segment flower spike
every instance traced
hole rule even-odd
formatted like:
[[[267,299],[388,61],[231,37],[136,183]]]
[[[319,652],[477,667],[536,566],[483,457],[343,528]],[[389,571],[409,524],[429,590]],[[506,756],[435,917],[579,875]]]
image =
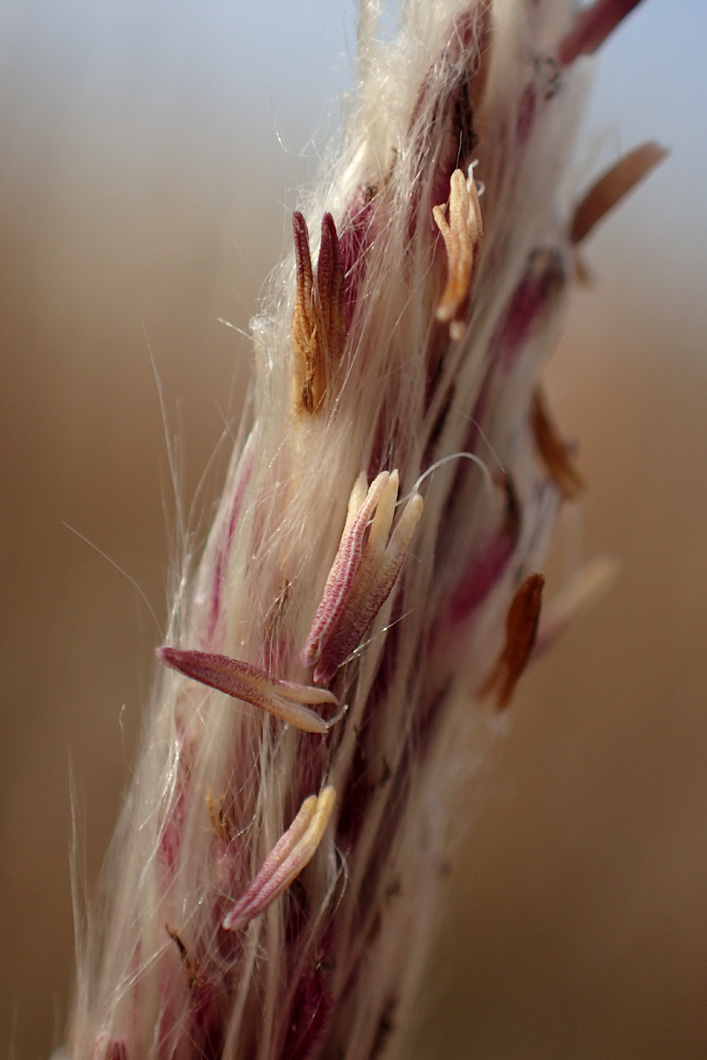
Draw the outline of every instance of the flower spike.
[[[545,409],[542,369],[556,342],[571,283],[593,228],[660,157],[662,149],[646,144],[572,194],[586,60],[638,0],[361,0],[357,91],[304,213],[292,214],[293,246],[269,287],[253,329],[256,374],[237,449],[203,558],[193,576],[191,550],[182,559],[168,645],[156,655],[182,676],[162,674],[146,727],[144,751],[120,820],[106,901],[91,904],[66,1060],[374,1060],[400,1053],[448,857],[450,776],[483,766],[478,728],[509,703],[526,668],[609,583],[614,569],[606,560],[587,565],[546,604],[541,573],[558,513],[582,489],[573,451]]]
[[[228,930],[239,930],[256,917],[262,914],[290,885],[312,859],[323,837],[332,814],[336,800],[336,791],[329,785],[317,796],[312,795],[305,799],[294,821],[275,846],[246,891],[223,920],[223,927]]]
[[[233,697],[265,710],[284,721],[304,731],[320,734],[326,733],[333,722],[327,722],[308,706],[328,704],[338,706],[338,701],[333,694],[325,690],[274,678],[258,667],[229,657],[195,650],[180,650],[164,646],[156,649],[156,656],[161,662],[188,677]]]

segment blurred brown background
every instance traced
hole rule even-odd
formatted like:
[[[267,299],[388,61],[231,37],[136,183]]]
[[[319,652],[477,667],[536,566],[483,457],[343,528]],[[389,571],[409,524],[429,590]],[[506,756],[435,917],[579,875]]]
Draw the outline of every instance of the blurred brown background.
[[[145,0],[10,2],[0,9],[0,306],[2,482],[0,552],[4,689],[0,749],[0,1051],[23,1060],[44,1058],[61,1037],[72,967],[72,922],[69,885],[70,785],[74,783],[89,890],[100,864],[130,768],[166,605],[174,507],[157,383],[160,379],[170,440],[178,439],[180,495],[187,510],[213,454],[190,524],[206,526],[235,427],[250,355],[247,339],[217,318],[245,330],[263,280],[281,252],[294,186],[310,176],[336,109],[335,92],[353,81],[346,52],[355,33],[352,8],[321,0],[292,5],[266,0],[254,11],[243,0],[195,5]],[[699,0],[674,5],[648,0],[603,54],[589,128],[606,130],[589,140],[583,172],[649,136],[671,145],[673,156],[588,247],[597,285],[580,294],[550,376],[556,414],[566,431],[582,439],[580,464],[590,486],[581,518],[571,519],[559,557],[609,552],[623,559],[624,573],[613,593],[528,677],[514,706],[515,726],[459,823],[460,850],[425,996],[420,1056],[513,1059],[707,1057],[707,653],[704,642],[707,572],[705,292],[707,217],[701,178],[707,161],[703,49],[707,15]]]

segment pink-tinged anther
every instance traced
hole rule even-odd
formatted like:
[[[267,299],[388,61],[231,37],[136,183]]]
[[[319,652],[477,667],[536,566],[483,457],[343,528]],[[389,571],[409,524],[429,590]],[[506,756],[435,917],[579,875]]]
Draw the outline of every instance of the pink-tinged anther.
[[[352,594],[342,616],[342,620],[324,647],[313,673],[314,682],[327,684],[332,680],[338,668],[360,644],[368,628],[392,591],[399,574],[423,508],[423,498],[417,493],[410,499],[403,512],[388,545],[372,570],[370,580],[365,579],[366,568],[361,571],[361,588]]]
[[[301,730],[324,735],[334,721],[327,722],[309,707],[320,705],[338,706],[338,701],[333,694],[323,689],[274,678],[258,667],[226,656],[207,653],[197,650],[180,650],[164,646],[156,649],[156,656],[163,664],[176,670],[185,676],[266,711]]]
[[[325,685],[332,680],[338,668],[359,644],[368,628],[390,593],[397,579],[423,508],[423,498],[417,493],[408,501],[391,536],[399,483],[398,471],[379,473],[364,498],[365,478],[359,477],[352,491],[347,518],[340,545],[328,576],[323,595],[301,655],[302,665],[313,668],[313,680]]]
[[[390,473],[381,471],[366,492],[366,480],[364,472],[357,479],[350,496],[346,521],[338,550],[326,581],[323,593],[308,636],[301,653],[302,666],[312,667],[320,657],[322,646],[338,623],[355,580],[363,552],[364,536],[390,478]],[[397,494],[397,472],[395,481]]]
[[[290,885],[309,863],[318,849],[331,817],[336,801],[336,791],[329,785],[317,796],[312,795],[305,799],[291,826],[283,835],[268,856],[247,890],[223,920],[223,927],[228,930],[239,930],[265,911]]]

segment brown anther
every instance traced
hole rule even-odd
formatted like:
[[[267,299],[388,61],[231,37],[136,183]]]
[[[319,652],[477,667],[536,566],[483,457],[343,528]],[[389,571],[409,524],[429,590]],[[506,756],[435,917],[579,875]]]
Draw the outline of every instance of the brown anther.
[[[293,229],[296,265],[297,286],[292,327],[294,370],[294,403],[297,411],[312,413],[319,411],[326,389],[328,365],[337,364],[343,352],[345,336],[344,278],[336,229],[331,215],[326,213],[322,219],[321,239],[315,279],[311,259],[308,229],[303,215],[296,211],[293,215]]]
[[[557,50],[557,59],[561,66],[568,65],[581,55],[589,55],[595,52],[619,24],[638,4],[641,0],[596,0],[578,11],[569,30],[562,39]]]
[[[483,241],[483,226],[476,185],[472,175],[467,179],[462,171],[458,169],[451,175],[449,201],[446,215],[444,206],[434,206],[433,217],[445,242],[448,268],[447,282],[436,308],[436,320],[450,325],[450,334],[453,339],[460,339],[464,331],[464,318]]]
[[[316,334],[316,324],[313,300],[313,275],[307,225],[301,213],[295,212],[293,216],[293,229],[296,263],[297,287],[292,329],[294,364],[295,405],[304,411],[311,412],[317,407],[324,393],[325,379],[325,367],[321,359]]]
[[[616,163],[597,180],[576,206],[572,220],[569,233],[571,242],[576,245],[583,241],[598,222],[632,190],[668,153],[666,149],[653,142],[647,142],[636,148]]]
[[[497,691],[496,705],[500,710],[509,704],[518,681],[525,669],[532,653],[536,638],[540,614],[542,595],[545,579],[542,574],[536,573],[530,575],[515,594],[508,612],[506,627],[506,641],[497,663],[479,691],[479,696],[485,696],[495,687]]]
[[[532,398],[530,412],[530,422],[537,450],[551,477],[565,499],[576,499],[584,489],[584,483],[580,475],[572,463],[568,454],[568,448],[562,440],[550,418],[543,398],[539,390],[535,390]]]
[[[322,220],[315,289],[315,306],[319,321],[319,336],[324,348],[324,356],[328,356],[330,363],[338,364],[343,353],[345,338],[344,293],[344,276],[340,253],[338,234],[331,213],[325,213]]]

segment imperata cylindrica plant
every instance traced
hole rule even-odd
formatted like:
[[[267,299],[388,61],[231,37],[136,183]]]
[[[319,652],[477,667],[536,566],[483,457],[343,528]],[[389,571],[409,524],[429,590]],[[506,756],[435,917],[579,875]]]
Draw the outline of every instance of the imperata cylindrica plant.
[[[583,488],[574,460],[547,407],[540,372],[556,340],[570,287],[582,275],[581,244],[594,225],[664,154],[655,144],[640,146],[585,189],[572,193],[568,172],[590,64],[587,60],[638,0],[600,0],[581,8],[570,0],[403,0],[395,33],[381,2],[361,0],[357,90],[340,142],[322,168],[322,181],[292,216],[292,251],[271,281],[270,296],[254,326],[253,394],[205,550],[195,569],[186,556],[164,644],[142,751],[105,870],[102,895],[79,920],[79,966],[74,1010],[64,1055],[71,1060],[369,1060],[398,1055],[443,874],[448,840],[447,808],[455,777],[480,750],[474,741],[507,707],[525,667],[608,577],[607,564],[591,563],[553,599],[543,601],[545,554],[558,510]]]

